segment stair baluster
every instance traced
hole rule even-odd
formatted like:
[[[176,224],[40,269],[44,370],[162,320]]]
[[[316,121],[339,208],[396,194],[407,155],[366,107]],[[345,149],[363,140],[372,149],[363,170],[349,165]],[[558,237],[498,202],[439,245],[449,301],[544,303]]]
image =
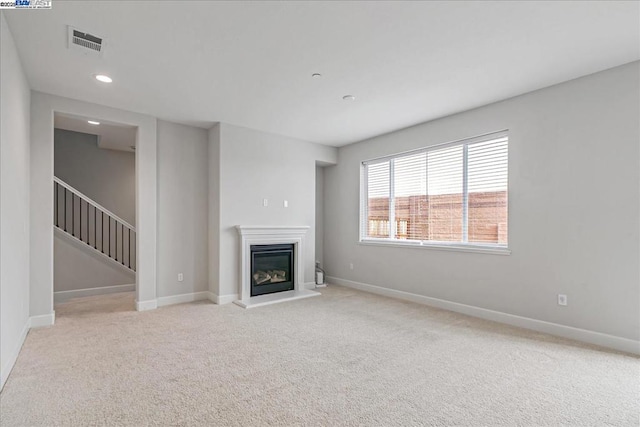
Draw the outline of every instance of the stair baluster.
[[[137,258],[135,252],[136,229],[130,224],[58,178],[54,176],[54,226],[74,238],[86,244],[91,248],[98,251],[127,268],[136,271]],[[67,192],[71,194],[70,228],[67,223],[68,211]],[[75,203],[78,199],[78,227],[76,227]],[[111,224],[112,220],[115,237],[115,241],[113,245],[111,239],[112,229]],[[86,203],[86,215],[83,222],[83,203]],[[93,211],[93,233],[91,231],[91,207]],[[100,229],[98,233],[98,213],[100,213]],[[62,201],[60,196],[61,190],[63,194]],[[105,215],[107,222],[107,227],[105,227]],[[93,241],[90,240],[93,234]],[[105,240],[105,230],[107,235]],[[107,247],[105,252],[105,243]]]

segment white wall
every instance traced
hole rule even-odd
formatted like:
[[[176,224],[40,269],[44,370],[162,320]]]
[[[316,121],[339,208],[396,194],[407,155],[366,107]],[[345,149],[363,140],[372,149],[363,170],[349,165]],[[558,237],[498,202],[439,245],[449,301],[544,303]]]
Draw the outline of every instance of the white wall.
[[[135,153],[118,150],[104,149],[98,147],[98,136],[67,130],[55,129],[54,136],[54,172],[56,176],[131,224],[135,226]]]
[[[29,223],[30,201],[29,195],[30,171],[30,89],[3,13],[0,12],[0,205],[0,389],[3,387],[28,331],[29,319]]]
[[[640,122],[640,63],[636,62],[501,102],[406,129],[340,148],[338,166],[325,168],[325,261],[329,276],[555,323],[638,341],[640,337],[640,203],[639,196]],[[512,254],[507,256],[422,249],[358,245],[359,191],[359,167],[363,160],[495,131],[509,128],[509,244]],[[568,307],[557,306],[558,293],[568,294]]]
[[[158,151],[158,297],[208,291],[208,130],[158,120],[157,125]],[[183,273],[183,282],[177,282],[178,273]]]
[[[306,237],[305,270],[305,283],[314,282],[315,214],[315,185],[316,161],[334,165],[338,151],[334,148],[221,123],[219,127],[219,182],[220,188],[219,211],[219,259],[218,286],[212,289],[219,297],[238,294],[239,278],[239,238],[235,225],[305,225],[311,227]],[[269,207],[263,207],[263,198],[269,199]],[[289,208],[283,208],[283,200],[288,200]]]

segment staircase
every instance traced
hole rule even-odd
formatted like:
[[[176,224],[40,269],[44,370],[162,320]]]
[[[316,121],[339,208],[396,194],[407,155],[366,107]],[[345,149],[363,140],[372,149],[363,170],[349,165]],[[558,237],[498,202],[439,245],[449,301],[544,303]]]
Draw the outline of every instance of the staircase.
[[[136,228],[77,190],[58,178],[54,176],[54,224],[57,229],[85,244],[90,248],[135,273],[137,260],[136,253]]]

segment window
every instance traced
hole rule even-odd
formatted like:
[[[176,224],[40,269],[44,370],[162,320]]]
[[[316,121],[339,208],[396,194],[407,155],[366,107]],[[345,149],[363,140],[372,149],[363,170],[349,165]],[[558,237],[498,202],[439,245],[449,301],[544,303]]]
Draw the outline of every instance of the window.
[[[362,169],[361,242],[393,243],[436,246],[455,246],[486,248],[506,248],[508,231],[508,137],[506,131],[363,162]]]

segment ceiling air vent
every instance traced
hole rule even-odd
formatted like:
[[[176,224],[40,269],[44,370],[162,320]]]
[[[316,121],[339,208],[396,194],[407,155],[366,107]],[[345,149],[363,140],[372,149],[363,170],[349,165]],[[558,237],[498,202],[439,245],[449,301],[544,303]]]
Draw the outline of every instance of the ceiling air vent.
[[[99,56],[101,56],[103,52],[103,44],[104,40],[103,38],[77,29],[70,26],[68,28],[68,45],[69,49],[76,50],[88,54]]]

